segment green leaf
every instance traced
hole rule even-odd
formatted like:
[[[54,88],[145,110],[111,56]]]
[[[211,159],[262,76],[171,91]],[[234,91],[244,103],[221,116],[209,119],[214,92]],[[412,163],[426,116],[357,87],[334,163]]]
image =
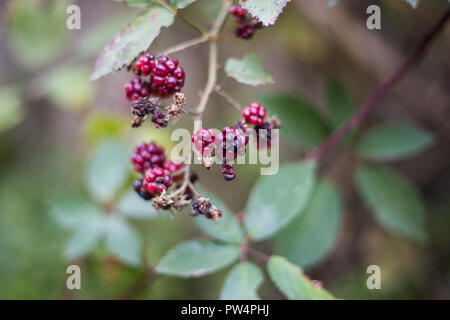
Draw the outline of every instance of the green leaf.
[[[106,226],[106,247],[118,258],[128,264],[135,266],[141,264],[141,250],[142,248],[141,239],[136,231],[129,226],[125,219],[117,217],[109,217]]]
[[[303,267],[309,266],[317,262],[330,251],[337,236],[340,227],[341,209],[341,201],[337,190],[332,184],[322,180],[317,186],[306,209],[275,237],[275,246],[279,254],[286,257],[291,261]]]
[[[200,195],[211,200],[211,202],[223,212],[223,216],[217,221],[214,221],[210,219],[207,219],[203,216],[199,215],[194,217],[194,221],[199,228],[206,233],[217,239],[229,242],[237,243],[241,243],[244,237],[242,229],[235,216],[232,211],[228,208],[224,202],[219,199],[214,195],[201,188],[197,191],[199,191]]]
[[[328,80],[326,88],[326,97],[328,113],[329,118],[333,126],[333,128],[337,128],[345,122],[352,114],[355,108],[355,107],[348,93],[342,84],[336,80],[332,78]]]
[[[417,8],[418,5],[420,0],[404,0],[409,4],[414,8]]]
[[[290,95],[282,94],[268,94],[260,97],[259,101],[264,105],[282,121],[282,127],[280,130],[280,135],[288,138],[290,142],[303,147],[316,147],[321,141],[327,137],[328,131],[326,124],[312,105],[305,101]]]
[[[279,256],[272,256],[268,262],[267,267],[270,277],[280,291],[284,293],[289,300],[329,300],[334,298],[329,292],[322,288],[313,284],[303,273],[299,267],[291,263],[284,258]]]
[[[128,171],[128,162],[126,156],[126,150],[118,141],[112,140],[107,140],[100,145],[91,158],[86,166],[85,177],[86,185],[93,196],[97,199],[104,202],[111,201],[113,197],[125,181]]]
[[[273,79],[271,75],[265,70],[263,68],[261,64],[261,60],[258,56],[253,54],[245,55],[242,60],[234,58],[229,58],[226,62],[225,67],[225,71],[227,75],[234,78],[239,82],[250,85],[255,86],[264,84],[273,83]]]
[[[92,106],[95,90],[95,86],[89,81],[90,71],[86,67],[78,65],[64,65],[54,70],[47,75],[45,81],[42,81],[44,92],[58,105],[74,111],[79,111]]]
[[[153,7],[144,14],[137,17],[118,34],[110,42],[103,50],[97,59],[94,73],[91,79],[93,81],[107,74],[121,69],[132,62],[138,55],[149,47],[153,41],[159,34],[162,27],[168,27],[173,23],[174,19],[173,13],[166,9],[161,7]]]
[[[156,272],[160,273],[182,277],[197,277],[212,273],[230,264],[236,260],[240,253],[239,248],[234,245],[230,245],[220,244],[205,240],[191,240],[180,244],[168,251],[156,268]]]
[[[112,0],[116,2],[120,2],[124,3],[130,7],[142,8],[146,8],[151,6],[155,4],[156,1],[154,0]]]
[[[263,282],[263,276],[262,272],[255,264],[248,262],[242,262],[233,267],[227,275],[223,286],[221,290],[220,297],[221,300],[258,300],[260,299],[256,292],[256,291]]]
[[[241,6],[247,10],[250,14],[258,19],[264,26],[273,25],[276,21],[286,5],[291,0],[240,0]]]
[[[276,175],[260,177],[251,191],[247,205],[244,221],[245,226],[254,240],[262,240],[268,238],[273,235],[286,225],[304,209],[309,200],[315,181],[315,173],[316,163],[312,161],[303,161],[296,163],[282,165]]]
[[[73,230],[77,228],[86,223],[93,218],[101,216],[101,210],[97,206],[90,202],[84,199],[65,199],[51,204],[49,213],[52,219],[63,228],[69,230]]]
[[[17,88],[9,86],[7,87],[0,87],[0,132],[8,130],[21,123],[25,116],[25,112],[22,105],[22,101],[19,95]]]
[[[90,142],[98,142],[99,140],[112,139],[116,138],[117,139],[122,137],[124,133],[128,130],[129,126],[129,121],[128,117],[125,118],[124,116],[114,113],[110,110],[104,110],[100,111],[94,111],[89,113],[88,118],[84,121],[83,126],[83,130],[86,137]]]
[[[379,223],[393,232],[401,234],[422,241],[425,239],[425,214],[424,205],[418,193],[409,182],[398,174],[382,166],[376,165],[362,165],[357,168],[356,177],[356,184],[358,191],[364,202],[372,211]]]
[[[372,159],[383,160],[399,159],[415,155],[430,146],[433,142],[433,138],[432,134],[410,123],[400,122],[389,122],[375,127],[365,133],[361,138],[356,147],[358,154],[363,157]]]
[[[170,4],[179,9],[181,9],[185,8],[197,0],[170,0]]]
[[[70,260],[82,257],[92,251],[97,244],[104,233],[104,224],[105,222],[103,216],[93,216],[92,218],[84,221],[83,224],[78,227],[69,239],[65,247],[64,255]]]
[[[158,215],[157,211],[152,207],[151,201],[146,201],[141,198],[134,190],[129,190],[120,200],[118,204],[118,211],[122,214],[131,218],[142,219],[156,218]]]

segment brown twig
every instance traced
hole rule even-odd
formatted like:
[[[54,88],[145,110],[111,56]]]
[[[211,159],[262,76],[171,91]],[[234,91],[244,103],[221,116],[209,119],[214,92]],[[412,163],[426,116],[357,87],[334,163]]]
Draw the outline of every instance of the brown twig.
[[[450,8],[445,13],[431,31],[425,35],[419,45],[399,68],[384,82],[380,86],[372,95],[350,118],[350,119],[341,126],[316,148],[308,153],[305,158],[308,159],[318,159],[339,142],[349,130],[356,128],[369,113],[377,104],[411,69],[416,62],[418,62],[425,53],[431,42],[443,27],[450,17]]]
[[[217,85],[214,87],[214,91],[237,110],[239,112],[241,112],[243,108],[242,107],[233,97],[223,90],[221,86]]]

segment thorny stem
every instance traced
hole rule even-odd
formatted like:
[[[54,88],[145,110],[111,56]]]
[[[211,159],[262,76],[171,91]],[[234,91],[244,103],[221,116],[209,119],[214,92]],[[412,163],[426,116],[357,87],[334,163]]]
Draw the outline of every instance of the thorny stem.
[[[214,87],[214,91],[225,100],[238,111],[241,112],[243,108],[242,107],[235,99],[221,88],[221,86],[217,85]]]
[[[432,28],[430,32],[425,35],[419,45],[399,68],[383,83],[379,87],[365,103],[351,116],[349,120],[342,125],[317,147],[306,155],[306,159],[318,159],[326,153],[330,149],[340,141],[349,130],[357,128],[362,121],[384,96],[408,73],[415,63],[417,63],[427,50],[431,42],[434,38],[444,26],[447,21],[450,17],[450,8],[446,12],[441,18],[436,25]]]

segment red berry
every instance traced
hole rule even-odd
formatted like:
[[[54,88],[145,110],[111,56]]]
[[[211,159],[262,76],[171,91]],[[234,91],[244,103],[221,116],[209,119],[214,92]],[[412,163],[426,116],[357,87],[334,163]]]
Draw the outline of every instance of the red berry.
[[[249,106],[245,107],[242,113],[242,115],[246,123],[251,124],[258,126],[260,126],[264,123],[264,119],[266,115],[266,109],[263,105],[262,107],[258,102],[254,102],[249,105]]]
[[[192,139],[191,139],[194,144],[194,148],[195,150],[203,155],[210,155],[213,150],[213,145],[212,145],[216,139],[216,135],[214,131],[215,130],[209,129],[201,128],[197,130],[197,131],[192,137]]]
[[[177,92],[179,92],[184,85],[185,78],[185,74],[183,68],[179,66],[179,61],[174,58],[170,58],[166,56],[162,56],[155,60],[155,66],[151,70],[152,75],[150,81],[150,94],[161,97],[167,97],[172,95]]]
[[[139,57],[135,64],[135,67],[138,72],[138,74],[140,73],[145,76],[149,74],[152,70],[154,68],[155,64],[154,60],[155,58],[154,54],[150,52],[146,52],[148,53],[145,53]]]
[[[139,77],[134,77],[134,78],[127,83],[126,83],[124,87],[127,99],[132,100],[136,100],[140,98],[141,97],[146,97],[150,94],[148,88],[149,84],[147,82],[143,82]]]
[[[185,166],[181,163],[179,163],[171,161],[165,161],[163,165],[163,167],[164,169],[169,171],[172,174],[182,169]],[[180,181],[183,177],[184,176],[183,173],[180,173],[173,177],[173,180],[176,182]]]
[[[255,26],[251,22],[247,21],[243,21],[235,30],[235,35],[240,38],[245,39],[250,39],[253,35],[255,30]]]
[[[246,11],[244,8],[237,6],[231,6],[229,10],[229,13],[233,16],[234,16],[237,22],[240,23],[245,19]]]
[[[140,172],[144,172],[150,168],[159,167],[163,166],[164,160],[165,162],[164,148],[151,141],[147,143],[141,143],[135,148],[131,158],[133,164],[136,171]]]
[[[217,150],[221,150],[223,158],[227,161],[231,161],[236,159],[237,155],[244,155],[246,150],[246,145],[248,144],[249,138],[241,128],[236,129],[230,126],[226,126],[228,127],[223,128],[222,133],[217,136],[216,143]]]
[[[142,185],[149,193],[154,194],[161,194],[165,190],[166,190],[173,184],[173,180],[171,176],[169,171],[164,169],[160,167],[157,167],[148,169],[145,175]]]

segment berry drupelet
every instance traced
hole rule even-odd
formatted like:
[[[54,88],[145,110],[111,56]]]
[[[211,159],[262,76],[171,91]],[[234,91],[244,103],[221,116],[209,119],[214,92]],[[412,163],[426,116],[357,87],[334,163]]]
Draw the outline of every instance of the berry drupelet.
[[[246,15],[246,10],[243,8],[239,6],[231,6],[229,10],[229,13],[237,20],[235,21],[239,23],[241,22],[245,19]]]
[[[221,172],[223,173],[225,181],[230,181],[234,179],[235,179],[235,172],[233,166],[234,165],[228,164],[222,164],[221,167]]]
[[[147,143],[141,143],[135,148],[131,158],[133,164],[136,171],[144,173],[147,169],[157,167],[162,167],[165,160],[164,148],[151,141]]]
[[[181,170],[184,166],[182,163],[178,163],[173,161],[165,161],[162,168],[168,171],[172,174],[173,174],[176,172]],[[183,177],[184,176],[183,173],[181,173],[174,176],[173,177],[174,182],[176,182],[180,181]]]
[[[266,115],[266,108],[258,103],[259,102],[254,102],[247,106],[245,107],[242,113],[245,122],[249,124],[254,124],[252,125],[260,126],[264,123],[264,119]]]
[[[124,86],[127,99],[132,100],[137,100],[140,98],[147,97],[149,94],[148,83],[144,81],[144,83],[139,77],[135,77]]]
[[[173,183],[173,179],[171,176],[169,171],[164,169],[160,167],[156,167],[154,168],[148,169],[143,180],[142,184],[145,189],[150,193],[154,195],[158,195],[169,188]]]
[[[179,92],[184,85],[185,77],[185,73],[183,69],[179,64],[178,60],[174,58],[170,58],[166,56],[161,56],[156,59],[155,66],[151,69],[150,90],[151,94],[156,96],[163,97],[167,97],[172,95],[177,92]]]
[[[192,137],[192,141],[194,145],[194,149],[199,153],[203,155],[209,155],[212,153],[213,149],[213,143],[214,143],[216,139],[216,135],[214,131],[215,130],[209,129],[201,128],[196,131],[196,132]]]
[[[236,129],[230,126],[228,126],[223,128],[222,132],[217,137],[216,142],[217,150],[222,152],[221,156],[227,161],[232,161],[236,159],[237,155],[244,155],[246,150],[246,145],[248,144],[249,138],[242,129]]]
[[[149,75],[154,67],[156,66],[155,56],[152,52],[149,52],[145,53],[140,56],[135,64],[136,74],[141,74],[145,76]]]

